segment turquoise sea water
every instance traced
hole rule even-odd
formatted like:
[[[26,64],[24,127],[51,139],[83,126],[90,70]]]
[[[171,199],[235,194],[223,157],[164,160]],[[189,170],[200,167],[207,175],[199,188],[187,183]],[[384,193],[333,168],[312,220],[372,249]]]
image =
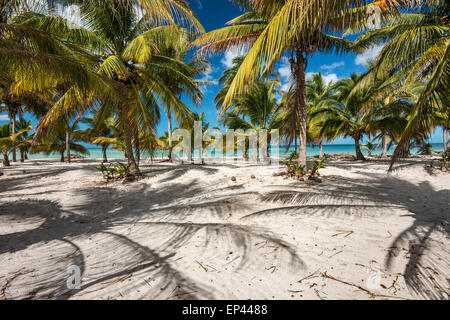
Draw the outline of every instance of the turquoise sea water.
[[[344,153],[352,155],[355,155],[355,148],[353,144],[330,144],[323,146],[323,152],[329,154],[340,154]],[[124,159],[124,154],[117,150],[110,149],[106,152],[109,159]],[[90,155],[86,158],[98,159],[102,159],[102,150],[99,148],[89,148]],[[48,156],[39,153],[37,154],[28,155],[30,159],[43,159],[48,158],[59,159],[61,155],[57,154]],[[317,146],[313,147],[309,146],[307,148],[307,155],[312,156],[319,155],[319,147]],[[289,150],[286,150],[286,147],[280,146],[279,149],[279,156],[288,156],[294,149],[293,145]],[[433,143],[433,148],[437,151],[443,151],[443,143]],[[160,158],[164,155],[159,151],[154,154],[154,159]],[[373,155],[381,154],[382,151],[381,148],[373,152]],[[418,148],[412,148],[410,153],[415,154]],[[394,148],[391,148],[387,154],[392,154]],[[148,154],[143,153],[142,158],[147,158]],[[369,153],[365,150],[361,151],[366,155]],[[195,151],[193,156],[195,157]],[[164,154],[165,157],[168,154]]]

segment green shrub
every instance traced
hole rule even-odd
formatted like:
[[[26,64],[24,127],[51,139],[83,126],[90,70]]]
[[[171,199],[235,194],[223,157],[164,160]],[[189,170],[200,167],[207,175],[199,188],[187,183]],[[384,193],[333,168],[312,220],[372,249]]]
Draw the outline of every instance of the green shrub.
[[[325,155],[319,160],[315,160],[313,166],[310,171],[310,175],[311,177],[319,174],[319,171],[320,169],[325,167],[324,164],[328,157],[329,156]]]
[[[102,162],[100,166],[94,168],[102,173],[103,178],[107,180],[118,179],[122,179],[129,176],[130,172],[129,171],[131,164],[125,164],[118,162],[115,163],[111,163],[107,166],[103,163]]]
[[[441,164],[441,169],[447,169],[448,167],[448,154],[445,152],[441,152],[440,155],[441,153],[441,158],[439,160],[440,166]]]

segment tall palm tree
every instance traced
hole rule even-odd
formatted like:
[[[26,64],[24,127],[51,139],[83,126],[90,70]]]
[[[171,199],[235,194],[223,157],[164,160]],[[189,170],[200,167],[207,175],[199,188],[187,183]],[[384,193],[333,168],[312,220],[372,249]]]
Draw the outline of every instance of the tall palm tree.
[[[196,77],[207,71],[210,67],[209,63],[205,59],[198,57],[192,57],[188,58],[188,53],[192,36],[187,30],[180,29],[179,34],[172,39],[162,38],[155,39],[155,43],[158,45],[159,53],[160,54],[180,62],[184,66],[178,70],[185,77],[174,77],[171,73],[162,74],[163,79],[167,86],[172,92],[176,96],[180,98],[183,94],[190,98],[196,106],[203,100],[203,93],[199,85],[200,81],[195,80]],[[192,112],[185,104],[179,103],[165,103],[168,121],[169,162],[171,160],[171,154],[173,146],[172,135],[172,115],[175,111],[176,118],[178,122],[185,118],[192,117]]]
[[[31,121],[23,119],[19,119],[16,125],[16,128],[17,132],[23,132],[23,134],[22,134],[18,137],[17,142],[20,153],[20,162],[24,162],[27,156],[27,154],[31,142],[29,132],[33,131],[32,130],[32,126]]]
[[[287,56],[291,65],[292,83],[290,90],[294,95],[293,104],[289,107],[294,110],[290,113],[296,118],[296,127],[289,131],[294,132],[299,128],[300,138],[299,163],[306,165],[307,121],[306,85],[305,79],[307,63],[312,54],[316,52],[332,52],[341,53],[351,50],[350,42],[335,36],[346,29],[358,17],[365,16],[368,8],[364,5],[367,1],[351,0],[336,1],[312,0],[233,0],[236,3],[251,11],[227,23],[231,26],[207,33],[196,40],[195,45],[203,45],[202,52],[218,52],[233,46],[246,46],[250,49],[230,86],[222,108],[222,113],[226,112],[233,104],[233,97],[243,91],[261,75],[273,68],[278,60],[283,56]],[[388,6],[394,1],[382,1],[382,10]],[[290,134],[290,142],[295,138]],[[380,5],[379,2],[372,5]]]
[[[373,112],[365,107],[365,103],[369,94],[368,92],[360,92],[351,96],[350,95],[354,86],[357,84],[360,76],[353,74],[348,78],[339,80],[334,86],[337,92],[335,102],[331,104],[326,103],[313,109],[310,113],[311,120],[320,128],[320,135],[335,138],[339,136],[349,136],[353,138],[355,143],[356,160],[365,160],[360,147],[360,141],[363,135],[368,132],[368,125],[373,119]]]
[[[29,91],[22,92],[17,90],[17,85],[20,80],[17,79],[14,70],[5,65],[1,73],[0,88],[0,112],[6,111],[11,122],[11,134],[18,132],[16,131],[17,115],[21,120],[23,111],[23,105],[27,105],[29,110],[37,110],[52,101],[52,90],[44,90],[40,92],[27,92]],[[12,150],[12,161],[16,163],[16,149],[15,146]]]
[[[67,137],[65,127],[63,122],[58,127],[58,129],[53,131],[52,134],[45,135],[40,137],[39,143],[34,145],[31,149],[31,153],[43,153],[47,155],[54,154],[60,154],[61,158],[60,159],[61,163],[65,161],[65,156],[67,143],[70,144],[70,149],[76,152],[84,155],[88,155],[90,154],[87,148],[77,142],[83,141],[84,136],[82,130],[75,130],[69,138],[70,140],[67,142]]]
[[[27,130],[24,130],[14,134],[11,133],[11,125],[12,124],[8,123],[1,126],[0,127],[0,152],[2,153],[3,157],[3,166],[10,166],[10,162],[9,160],[8,153],[16,146],[15,141],[19,139]]]
[[[335,88],[333,88],[333,83],[330,81],[327,85],[325,82],[321,73],[313,74],[312,78],[306,80],[306,96],[308,107],[308,112],[310,113],[319,108],[323,106],[329,106],[336,102],[335,96]],[[309,130],[311,132],[316,132],[316,134],[313,134],[314,138],[319,142],[319,155],[321,158],[323,154],[322,143],[324,137],[320,135],[320,131]]]
[[[84,141],[92,143],[96,140],[101,137],[106,138],[113,138],[117,133],[116,127],[117,123],[116,119],[109,114],[105,114],[98,112],[90,116],[82,119],[81,122],[89,127],[83,131],[83,139]],[[97,143],[102,147],[103,162],[108,162],[107,154],[107,150],[110,145],[107,141]]]
[[[59,17],[50,17],[33,14],[22,15],[21,24],[42,29],[58,37],[74,43],[94,53],[87,56],[88,61],[92,61],[91,66],[97,73],[109,79],[114,92],[109,92],[105,95],[100,92],[83,92],[71,86],[41,121],[37,131],[48,126],[67,113],[80,113],[96,104],[107,105],[119,114],[123,130],[131,174],[141,175],[133,153],[132,134],[144,126],[154,126],[156,121],[154,112],[157,102],[162,100],[166,103],[182,103],[165,84],[161,76],[161,69],[175,77],[184,77],[178,70],[184,66],[179,61],[159,55],[158,48],[152,40],[154,36],[169,37],[179,33],[178,27],[167,25],[158,26],[158,23],[166,23],[173,20],[173,13],[177,12],[186,17],[194,28],[201,31],[201,27],[184,1],[170,0],[159,0],[155,1],[139,0],[145,10],[140,20],[136,9],[136,2],[132,0],[114,0],[110,1],[84,0],[80,5],[84,28],[80,26],[76,29],[69,28],[69,22]]]
[[[205,115],[202,111],[201,113],[193,113],[192,117],[184,118],[180,123],[180,128],[190,131],[191,135],[191,145],[189,146],[190,152],[188,155],[188,162],[192,162],[192,154],[194,153],[196,145],[193,143],[195,140],[195,133],[194,126],[195,122],[201,122],[201,136],[197,137],[201,139],[201,143],[198,150],[198,155],[200,162],[203,162],[202,156],[202,152],[204,149],[211,141],[205,141],[206,133],[210,126],[210,122],[206,121]],[[182,144],[182,141],[178,142]]]
[[[246,56],[238,56],[233,58],[231,67],[224,70],[221,76],[218,81],[218,85],[222,87],[219,90],[214,99],[215,104],[217,109],[219,110],[221,109],[226,96],[230,88],[230,86],[234,79],[242,63]]]
[[[361,81],[365,82],[392,74],[399,74],[402,79],[402,86],[406,87],[411,83],[418,80],[426,80],[426,85],[418,97],[413,113],[404,129],[392,159],[390,169],[391,171],[395,162],[417,131],[421,131],[425,134],[431,131],[433,124],[433,113],[442,105],[449,105],[450,101],[448,93],[450,74],[450,34],[449,19],[450,5],[448,1],[441,1],[430,0],[419,2],[418,10],[397,15],[390,15],[385,18],[379,28],[363,33],[355,42],[356,47],[365,48],[378,44],[384,44],[383,48],[377,57],[376,62]],[[360,32],[362,28],[357,28],[350,31]],[[355,87],[356,92],[360,88]]]
[[[270,137],[272,130],[279,129],[282,123],[282,108],[277,102],[275,95],[275,83],[263,82],[258,81],[253,86],[251,90],[240,96],[237,102],[238,108],[236,113],[228,112],[220,119],[223,125],[230,129],[236,130],[240,129],[245,130],[254,130],[259,137],[260,130],[266,130],[270,140]],[[268,151],[269,144],[267,142],[260,139],[259,142],[261,151],[264,147]],[[248,144],[246,141],[243,156],[247,159],[248,147],[247,149]]]

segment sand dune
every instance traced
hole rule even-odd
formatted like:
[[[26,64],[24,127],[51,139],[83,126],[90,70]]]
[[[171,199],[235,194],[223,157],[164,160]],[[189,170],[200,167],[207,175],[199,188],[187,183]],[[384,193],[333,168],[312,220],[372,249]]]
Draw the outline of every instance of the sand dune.
[[[448,299],[450,290],[450,242],[449,238],[450,194],[450,173],[426,170],[429,160],[413,159],[401,163],[393,174],[388,175],[386,161],[360,162],[333,161],[322,172],[323,183],[305,183],[272,176],[278,169],[265,166],[174,165],[166,163],[144,164],[143,168],[146,178],[133,184],[105,183],[95,170],[91,160],[78,160],[70,165],[47,160],[34,160],[5,169],[0,181],[0,299],[332,299]],[[67,288],[68,273],[67,268],[72,265],[79,266],[82,274],[81,290]]]

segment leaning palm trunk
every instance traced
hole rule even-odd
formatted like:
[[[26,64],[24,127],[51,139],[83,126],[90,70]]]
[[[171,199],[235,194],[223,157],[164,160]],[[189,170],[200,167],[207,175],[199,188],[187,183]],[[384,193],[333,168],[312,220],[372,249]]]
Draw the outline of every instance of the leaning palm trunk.
[[[307,133],[307,114],[306,91],[306,83],[305,74],[306,64],[306,60],[303,56],[303,52],[298,48],[296,50],[296,57],[291,59],[291,67],[293,76],[294,76],[296,88],[296,101],[298,105],[299,109],[299,143],[298,164],[306,166],[306,155]]]
[[[15,162],[17,161],[16,152],[15,144],[16,140],[15,141],[16,125],[16,115],[14,112],[12,115],[12,122],[11,131],[13,148],[12,151],[12,161]]]
[[[383,151],[382,153],[382,157],[386,157],[387,155],[387,138],[385,134],[383,134],[382,139],[382,147]]]
[[[357,160],[365,160],[365,158],[361,151],[360,146],[360,140],[361,136],[358,134],[354,136],[355,145],[356,157]]]
[[[443,147],[445,152],[448,148],[449,141],[448,140],[448,131],[444,126],[443,129]]]
[[[17,161],[16,152],[16,147],[15,149],[16,144],[16,140],[15,136],[16,130],[16,124],[17,106],[15,103],[10,103],[12,104],[8,106],[10,107],[9,113],[11,121],[11,128],[12,144],[13,148],[12,149],[12,161],[15,162]]]
[[[399,149],[398,153],[397,158],[407,158],[409,156],[410,152],[410,145],[409,141],[403,145],[396,147],[399,148]]]
[[[168,157],[170,162],[172,162],[172,151],[173,147],[172,136],[172,128],[171,115],[171,111],[172,110],[168,109],[168,134],[169,148],[169,152]]]
[[[103,162],[105,163],[108,162],[107,155],[106,150],[107,152],[107,147],[108,146],[104,145],[102,147],[103,158]]]
[[[319,145],[319,158],[322,158],[323,156],[323,151],[322,140],[320,140]]]
[[[136,130],[135,137],[135,144],[136,160],[139,165],[140,162],[140,147],[139,134]]]
[[[69,125],[66,129],[66,138],[65,143],[66,147],[67,161],[69,163],[71,163],[71,158],[70,141],[70,134],[71,136]]]
[[[122,105],[120,108],[121,115],[123,127],[126,149],[126,153],[128,161],[128,164],[130,164],[130,174],[136,176],[140,176],[141,174],[138,166],[134,157],[133,150],[130,123],[129,124],[128,113],[126,107]]]
[[[6,152],[4,152],[3,155],[3,166],[6,166],[4,167],[10,166],[10,162],[8,157],[8,153]]]
[[[450,137],[449,128],[447,128],[445,129],[446,133],[447,141],[447,145],[445,151],[450,150]]]

